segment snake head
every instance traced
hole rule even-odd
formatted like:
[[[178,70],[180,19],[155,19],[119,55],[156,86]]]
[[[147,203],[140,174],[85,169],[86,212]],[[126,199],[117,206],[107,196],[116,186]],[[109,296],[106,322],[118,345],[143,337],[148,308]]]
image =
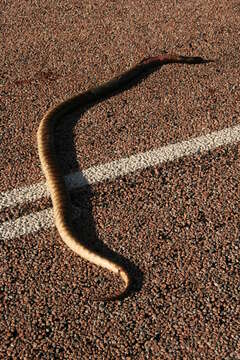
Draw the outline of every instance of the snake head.
[[[193,57],[183,56],[179,56],[179,62],[189,64],[203,64],[213,62],[215,61],[210,59],[208,60],[201,57]]]

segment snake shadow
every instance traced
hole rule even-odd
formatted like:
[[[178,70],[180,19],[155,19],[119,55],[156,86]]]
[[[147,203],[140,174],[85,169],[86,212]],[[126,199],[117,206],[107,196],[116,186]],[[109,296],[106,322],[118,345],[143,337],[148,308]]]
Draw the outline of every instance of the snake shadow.
[[[81,181],[85,183],[84,187],[80,184],[75,188],[70,191],[71,202],[74,207],[79,209],[79,213],[73,222],[73,226],[78,233],[83,244],[88,248],[114,261],[125,268],[131,277],[130,287],[128,292],[124,294],[124,298],[129,296],[141,290],[143,283],[143,274],[140,268],[124,257],[110,249],[98,236],[93,214],[92,199],[94,194],[91,186],[81,171],[77,157],[74,139],[74,129],[81,116],[93,106],[126,90],[138,85],[152,73],[159,70],[164,64],[147,64],[142,74],[127,84],[119,86],[119,89],[110,94],[99,99],[83,108],[80,108],[72,114],[60,120],[56,127],[54,135],[55,141],[56,151],[61,168],[65,174],[70,171],[79,172]],[[198,57],[192,63],[186,62],[188,64],[198,64],[211,62]]]
[[[89,106],[84,108],[84,110],[75,113],[65,119],[61,119],[55,129],[55,144],[58,161],[64,174],[77,174],[77,178],[79,179],[79,187],[75,180],[74,182],[75,186],[71,186],[71,181],[66,180],[70,177],[65,175],[65,179],[68,188],[73,209],[72,210],[73,226],[76,232],[77,232],[82,244],[89,249],[113,261],[126,269],[132,281],[127,295],[129,295],[140,290],[142,286],[143,278],[143,274],[139,268],[125,257],[115,252],[107,245],[102,241],[98,234],[93,214],[93,207],[92,202],[93,196],[95,196],[93,188],[88,182],[88,181],[79,167],[79,160],[76,155],[77,155],[74,138],[74,128],[84,114],[91,106]],[[104,295],[109,299],[109,294],[102,294],[100,287],[102,283],[99,283],[99,298],[104,300]],[[108,237],[112,236],[110,232]],[[118,300],[122,300],[120,296]]]

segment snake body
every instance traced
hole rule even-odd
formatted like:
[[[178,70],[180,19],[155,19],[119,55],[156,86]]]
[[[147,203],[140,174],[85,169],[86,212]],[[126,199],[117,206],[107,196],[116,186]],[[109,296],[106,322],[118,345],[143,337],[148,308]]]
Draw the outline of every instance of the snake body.
[[[61,103],[47,112],[41,120],[37,134],[38,151],[42,169],[47,181],[47,185],[51,195],[54,213],[55,224],[60,235],[65,244],[76,253],[83,258],[96,265],[98,265],[120,275],[125,284],[124,290],[110,299],[120,299],[128,294],[131,284],[131,277],[127,269],[120,265],[116,262],[94,251],[87,248],[81,241],[72,224],[72,215],[70,199],[61,170],[58,164],[54,144],[54,128],[57,121],[73,111],[82,107],[84,108],[89,105],[97,102],[128,86],[134,81],[138,80],[138,78],[145,75],[150,70],[155,67],[170,63],[184,63],[193,64],[207,62],[199,57],[188,57],[177,55],[164,53],[163,55],[147,58],[143,60],[138,64],[119,76],[103,84],[72,97]]]

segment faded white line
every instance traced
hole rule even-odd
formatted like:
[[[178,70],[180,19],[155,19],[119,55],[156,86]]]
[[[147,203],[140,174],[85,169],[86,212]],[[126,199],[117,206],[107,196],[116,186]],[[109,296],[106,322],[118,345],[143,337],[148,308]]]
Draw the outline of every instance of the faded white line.
[[[14,220],[7,221],[0,225],[0,239],[4,240],[13,239],[28,234],[37,232],[42,229],[48,229],[54,226],[53,211],[52,207],[44,210],[24,216]],[[80,216],[81,211],[79,208],[73,207],[73,218]]]
[[[142,169],[193,154],[210,150],[226,144],[232,144],[240,141],[240,125],[225,129],[185,141],[161,147],[161,148],[142,153],[125,158],[113,161],[109,163],[92,167],[82,171],[67,175],[65,179],[69,190],[83,186],[87,184],[92,184],[104,181],[105,180],[112,180],[120,176]],[[6,192],[0,193],[0,211],[8,207],[13,207],[23,203],[32,202],[42,198],[50,196],[46,186],[45,181],[28,187],[25,187]]]
[[[36,232],[42,229],[47,229],[54,226],[53,215],[53,209],[46,209],[39,212],[21,217],[16,220],[8,221],[3,223],[0,227],[0,238],[3,240],[13,239],[21,236]]]
[[[41,182],[27,187],[16,188],[10,191],[8,191],[0,193],[0,210],[1,212],[4,208],[13,207],[25,203],[29,203],[50,195],[47,189],[45,182]]]
[[[125,158],[113,161],[109,163],[92,167],[88,169],[68,175],[65,179],[69,190],[83,186],[87,184],[92,184],[108,180],[113,180],[118,177],[132,173],[142,169],[178,159],[182,157],[215,149],[220,146],[240,142],[240,125],[225,129],[185,141],[165,146],[158,149],[135,155]],[[6,222],[0,226],[0,237],[9,238],[10,228],[14,229],[14,236],[33,232],[50,227],[53,223],[48,220],[44,221],[41,216],[46,216],[48,210],[44,210],[34,215],[28,215],[13,221]],[[0,194],[0,210],[8,207],[12,207],[20,204],[37,200],[45,196],[49,196],[45,183],[39,183],[28,187],[17,189]]]

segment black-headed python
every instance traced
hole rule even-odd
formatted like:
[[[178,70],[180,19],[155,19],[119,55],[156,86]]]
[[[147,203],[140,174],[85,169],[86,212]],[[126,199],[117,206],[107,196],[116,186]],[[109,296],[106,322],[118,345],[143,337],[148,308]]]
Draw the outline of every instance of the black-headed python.
[[[119,76],[103,84],[66,100],[47,112],[41,120],[37,134],[38,149],[41,165],[47,181],[47,185],[50,192],[53,205],[55,223],[61,237],[67,246],[83,258],[95,264],[119,274],[123,280],[125,284],[124,290],[118,294],[106,299],[121,299],[128,295],[131,284],[131,277],[127,269],[110,259],[100,255],[96,252],[87,248],[81,241],[72,224],[72,216],[71,205],[68,192],[66,188],[65,181],[57,162],[54,144],[54,127],[58,119],[75,110],[97,102],[110,96],[115,92],[125,88],[135,81],[149,72],[152,68],[171,63],[198,64],[209,62],[200,57],[190,57],[164,53],[161,55],[144,59],[138,64]]]

